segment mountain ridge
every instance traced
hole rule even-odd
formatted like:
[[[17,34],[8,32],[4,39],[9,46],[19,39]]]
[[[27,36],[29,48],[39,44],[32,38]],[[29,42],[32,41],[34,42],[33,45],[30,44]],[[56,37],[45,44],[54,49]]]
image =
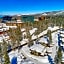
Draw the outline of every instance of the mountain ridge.
[[[41,15],[45,16],[50,15],[48,16],[54,15],[52,16],[59,15],[64,15],[64,10],[60,11],[53,11],[40,13],[31,14],[27,14],[28,17],[28,15],[37,16],[41,16]],[[4,15],[6,14],[2,15],[1,13],[0,17],[5,16],[16,16],[14,15]],[[19,14],[21,15],[17,14],[15,15],[18,16],[27,15],[25,14]]]

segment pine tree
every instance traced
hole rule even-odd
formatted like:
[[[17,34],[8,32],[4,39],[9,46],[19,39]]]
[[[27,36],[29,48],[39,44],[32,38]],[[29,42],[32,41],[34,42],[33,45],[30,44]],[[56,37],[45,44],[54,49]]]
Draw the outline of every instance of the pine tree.
[[[11,40],[12,48],[16,47],[15,46],[16,39],[15,32],[13,29],[9,28],[9,30],[8,34]]]
[[[27,37],[29,41],[28,43],[28,47],[32,46],[33,44],[33,42],[31,40],[32,35],[30,35],[28,27],[27,29],[26,27]]]
[[[57,55],[58,57],[61,62],[62,55],[62,51],[60,46],[57,53]]]
[[[22,39],[22,33],[20,29],[20,27],[17,27],[16,31],[15,32],[15,37],[17,41],[18,50],[19,50],[20,42]]]
[[[57,52],[57,54],[55,58],[55,64],[60,64],[61,63],[62,55],[62,51],[60,46]]]
[[[10,64],[9,55],[8,57],[7,48],[7,41],[6,43],[4,39],[3,42],[3,54],[4,60],[4,64]]]
[[[1,42],[0,45],[0,63],[2,64],[2,51]]]
[[[51,30],[49,30],[47,31],[47,35],[49,38],[49,43],[47,44],[51,44],[52,43],[52,39]]]

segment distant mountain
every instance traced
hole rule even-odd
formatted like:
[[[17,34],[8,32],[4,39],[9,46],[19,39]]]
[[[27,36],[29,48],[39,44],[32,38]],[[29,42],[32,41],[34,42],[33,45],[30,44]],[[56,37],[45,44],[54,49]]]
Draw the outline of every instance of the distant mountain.
[[[36,16],[54,16],[59,15],[57,16],[62,15],[64,16],[64,11],[52,11],[50,12],[46,12],[34,14],[31,15]]]
[[[46,12],[34,14],[30,14],[26,15],[26,16],[30,15],[28,16],[43,16],[41,15],[45,16],[49,16],[54,15],[52,16],[60,15],[64,15],[64,10],[62,11],[56,11]],[[18,15],[11,15],[14,16],[24,16],[20,14]],[[0,18],[4,16],[6,15],[0,15]],[[10,16],[9,14],[8,16]]]
[[[41,14],[43,15],[64,15],[64,11],[54,11],[50,12],[45,12]]]

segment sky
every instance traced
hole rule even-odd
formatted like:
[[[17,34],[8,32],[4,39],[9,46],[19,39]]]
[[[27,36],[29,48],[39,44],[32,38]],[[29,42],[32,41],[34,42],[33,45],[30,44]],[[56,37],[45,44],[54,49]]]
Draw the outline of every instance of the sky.
[[[44,12],[51,11],[64,10],[64,0],[0,0],[0,14],[27,14],[40,13]]]

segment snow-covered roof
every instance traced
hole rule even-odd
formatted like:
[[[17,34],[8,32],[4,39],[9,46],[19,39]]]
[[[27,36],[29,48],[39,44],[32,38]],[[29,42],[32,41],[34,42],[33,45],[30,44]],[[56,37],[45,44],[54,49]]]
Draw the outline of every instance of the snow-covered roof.
[[[5,31],[10,29],[8,28],[17,28],[17,26],[6,26],[6,24],[4,23],[0,23],[0,31],[4,31],[3,30]]]
[[[28,39],[24,39],[20,42],[22,46],[24,44],[27,43],[28,43]]]
[[[64,37],[64,34],[60,34],[61,37]]]
[[[62,44],[60,45],[64,47],[64,44]]]
[[[43,35],[47,34],[47,30],[55,31],[56,30],[60,28],[57,26],[53,27],[52,29],[52,27],[48,27],[48,29],[40,33],[38,36],[39,37]]]
[[[46,47],[47,52],[52,52],[53,51],[53,47]]]
[[[3,27],[3,29],[2,27],[3,31],[5,31],[9,28]]]
[[[53,31],[59,29],[59,27],[58,26],[54,26],[52,29],[52,27],[48,27],[48,31],[49,30]]]
[[[3,36],[3,39],[8,40],[9,38],[8,34],[7,36]]]
[[[23,31],[22,36],[27,35],[25,31],[24,33]]]
[[[5,27],[6,27],[6,24],[4,23],[0,23],[0,26]]]
[[[45,47],[40,44],[35,44],[29,48],[32,50],[34,50],[41,53],[44,49]]]
[[[25,28],[22,28],[21,31],[22,32],[26,30]]]
[[[37,36],[39,37],[43,35],[47,34],[47,30],[46,30],[42,32]]]
[[[41,54],[42,55],[44,55],[46,51],[46,47]]]
[[[9,28],[10,27],[6,26],[6,30],[9,30]]]
[[[13,28],[17,28],[17,26],[8,26],[6,27]]]
[[[21,22],[21,20],[17,20],[17,22]]]
[[[28,47],[26,46],[25,45],[22,49],[22,50],[26,56],[31,58],[34,59],[35,59],[36,63],[40,62],[43,64],[49,64],[48,57],[49,56],[45,56],[43,57],[39,56],[31,55]],[[39,44],[38,43],[38,45],[39,45]],[[42,47],[43,47],[43,46],[42,45]],[[37,61],[38,61],[39,62],[37,62]]]
[[[64,38],[61,38],[62,42],[64,42]]]
[[[0,32],[2,32],[10,29],[6,26],[7,27],[4,27],[0,28]]]
[[[35,18],[34,21],[39,21],[39,19]]]
[[[36,28],[31,29],[33,30],[29,30],[31,36],[37,29],[38,28]]]
[[[0,28],[0,32],[4,31],[2,30],[4,29]]]
[[[37,35],[36,37],[33,33],[32,37],[32,41],[34,39],[37,39]]]
[[[44,43],[48,44],[46,43],[48,43],[46,39],[42,37],[43,38],[40,38],[39,42]]]
[[[64,34],[64,31],[60,31],[60,33]]]

